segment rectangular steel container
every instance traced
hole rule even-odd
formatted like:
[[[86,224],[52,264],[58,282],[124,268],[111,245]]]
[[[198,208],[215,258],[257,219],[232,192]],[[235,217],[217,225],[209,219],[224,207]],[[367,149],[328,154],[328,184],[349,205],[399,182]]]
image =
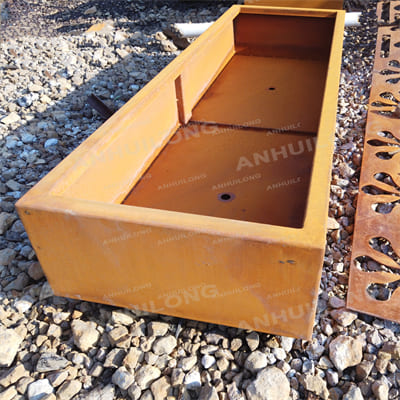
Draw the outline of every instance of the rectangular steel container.
[[[344,18],[343,11],[242,6],[233,6],[199,38],[22,198],[17,203],[18,211],[53,290],[58,295],[295,337],[311,338],[324,252]]]

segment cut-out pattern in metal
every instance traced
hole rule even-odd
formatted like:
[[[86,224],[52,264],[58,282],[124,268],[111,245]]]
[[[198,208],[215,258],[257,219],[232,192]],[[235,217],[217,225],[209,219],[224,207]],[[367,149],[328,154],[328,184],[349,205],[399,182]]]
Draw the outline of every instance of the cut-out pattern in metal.
[[[400,5],[395,1],[382,1],[377,4],[377,17],[379,26],[387,26],[391,27],[392,32],[400,28]]]
[[[378,28],[375,59],[370,98],[370,105],[367,120],[363,160],[360,177],[360,188],[358,198],[354,232],[347,305],[351,309],[395,321],[400,323],[400,166],[400,17],[400,0],[389,2],[379,2],[377,6]]]

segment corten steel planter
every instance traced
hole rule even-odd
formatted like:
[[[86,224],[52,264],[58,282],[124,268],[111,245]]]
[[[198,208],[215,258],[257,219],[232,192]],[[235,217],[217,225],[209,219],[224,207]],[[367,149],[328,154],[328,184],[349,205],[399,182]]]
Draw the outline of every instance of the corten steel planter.
[[[344,18],[343,11],[233,6],[207,31],[19,201],[17,207],[49,282],[57,295],[285,335],[309,338],[312,330],[324,251],[327,211]]]

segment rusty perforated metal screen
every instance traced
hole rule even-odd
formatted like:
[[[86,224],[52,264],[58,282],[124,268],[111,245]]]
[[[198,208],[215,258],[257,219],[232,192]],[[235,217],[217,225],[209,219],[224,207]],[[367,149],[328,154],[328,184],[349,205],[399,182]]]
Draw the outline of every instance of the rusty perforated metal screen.
[[[378,29],[376,51],[366,129],[363,162],[361,172],[350,272],[350,278],[347,304],[349,308],[387,319],[400,322],[400,229],[400,75],[400,1],[393,1],[389,3],[377,3]]]

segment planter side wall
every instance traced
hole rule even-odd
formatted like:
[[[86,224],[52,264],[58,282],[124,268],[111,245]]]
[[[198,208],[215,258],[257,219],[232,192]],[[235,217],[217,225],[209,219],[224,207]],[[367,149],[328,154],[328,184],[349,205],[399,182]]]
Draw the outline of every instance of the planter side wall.
[[[200,233],[108,219],[71,214],[64,210],[56,211],[21,208],[20,213],[47,277],[56,295],[87,300],[199,320],[296,337],[309,338],[312,330],[323,256],[323,250],[278,243],[269,243]]]

